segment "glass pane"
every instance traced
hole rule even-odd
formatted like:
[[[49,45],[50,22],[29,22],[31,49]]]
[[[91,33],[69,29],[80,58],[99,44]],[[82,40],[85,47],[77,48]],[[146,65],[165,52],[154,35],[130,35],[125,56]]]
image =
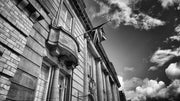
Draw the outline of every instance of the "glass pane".
[[[66,101],[66,99],[69,95],[68,94],[67,87],[68,89],[68,79],[65,75],[61,74],[60,73],[59,80],[59,91],[60,101]]]
[[[64,85],[65,79],[64,75],[60,75],[59,78],[59,91],[60,101],[63,101],[64,97]]]
[[[69,11],[67,14],[66,24],[69,29],[69,32],[71,30],[72,22],[72,17]]]
[[[57,24],[61,26],[68,31],[71,31],[72,23],[72,16],[69,11],[65,4],[64,5],[63,3],[62,8],[60,13],[59,24]]]
[[[66,17],[67,9],[64,3],[62,6],[62,8],[60,14],[61,18],[65,21]]]

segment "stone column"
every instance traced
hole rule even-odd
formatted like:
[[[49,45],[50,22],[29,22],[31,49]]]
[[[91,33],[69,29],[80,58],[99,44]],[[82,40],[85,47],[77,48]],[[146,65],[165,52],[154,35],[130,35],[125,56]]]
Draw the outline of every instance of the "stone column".
[[[113,92],[114,101],[118,101],[117,91],[116,86],[116,84],[112,84],[114,85],[111,87],[113,87],[113,91],[114,93]]]
[[[52,88],[50,100],[55,101],[59,101],[59,71],[60,71],[59,67],[56,67],[55,70],[53,79]]]
[[[116,86],[117,97],[118,101],[120,101],[120,96],[118,86]]]
[[[96,76],[97,78],[96,73],[97,75],[96,70],[96,64],[94,59],[93,66],[93,79],[95,84],[94,87],[95,85],[94,92],[94,100],[97,101],[98,101],[97,98],[98,100],[97,91],[97,81]]]
[[[84,66],[85,64],[84,73],[84,89],[83,94],[84,92],[83,97],[84,95],[83,100],[84,101],[88,101],[88,95],[87,97],[88,93],[88,57],[87,44],[87,39],[85,39],[85,49],[84,47],[85,55],[85,59]]]
[[[103,101],[104,98],[103,93],[103,85],[102,72],[101,63],[100,59],[97,59],[97,69],[96,67],[97,71],[96,69],[97,77],[97,91],[98,97],[98,101]]]
[[[109,77],[109,75],[107,75],[106,78],[106,82],[107,86],[106,84],[107,90],[107,97],[108,101],[112,101],[112,95],[110,82]]]
[[[12,1],[14,0],[0,0],[0,5],[2,5],[4,6],[0,6],[1,11],[0,14],[1,15],[0,20],[0,31],[1,29],[0,38],[0,101],[5,101],[9,92],[11,83],[10,78],[12,78],[14,77],[18,67],[20,61],[20,57],[19,56],[23,54],[25,46],[27,41],[26,37],[28,37],[32,28],[33,23],[32,23],[26,15],[22,13],[21,12]],[[22,0],[23,4],[25,4],[24,0]],[[18,14],[15,13],[19,12],[18,13]],[[13,21],[12,19],[13,17]],[[22,34],[23,32],[23,36]]]

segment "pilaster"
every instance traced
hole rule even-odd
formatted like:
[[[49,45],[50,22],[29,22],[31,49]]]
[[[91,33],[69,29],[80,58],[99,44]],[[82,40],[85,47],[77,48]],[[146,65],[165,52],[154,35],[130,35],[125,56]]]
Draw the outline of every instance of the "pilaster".
[[[103,93],[103,85],[102,72],[101,64],[101,60],[99,57],[97,60],[96,58],[97,64],[97,71],[96,69],[97,77],[97,91],[98,97],[98,101],[103,101],[104,98]]]

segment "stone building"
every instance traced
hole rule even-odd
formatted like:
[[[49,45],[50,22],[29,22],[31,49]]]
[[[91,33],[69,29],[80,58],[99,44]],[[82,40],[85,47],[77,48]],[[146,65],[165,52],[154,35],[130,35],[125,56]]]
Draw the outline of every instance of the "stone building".
[[[101,27],[93,28],[85,11],[85,3],[81,0],[0,0],[0,72],[0,101],[120,101],[118,90],[120,84],[117,78],[117,75],[112,63],[109,60],[101,43],[105,38],[103,29]]]

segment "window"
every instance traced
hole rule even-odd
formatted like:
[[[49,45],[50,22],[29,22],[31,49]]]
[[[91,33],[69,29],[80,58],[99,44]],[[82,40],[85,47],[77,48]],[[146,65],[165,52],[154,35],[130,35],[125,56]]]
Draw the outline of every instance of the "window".
[[[60,72],[59,79],[59,98],[60,96],[59,101],[68,101],[69,96],[70,94],[69,93],[70,87],[69,78],[67,76]]]
[[[60,13],[59,24],[57,24],[63,27],[63,28],[70,32],[71,32],[72,27],[73,17],[70,12],[66,5],[64,4],[66,3],[63,3]]]
[[[40,74],[37,87],[36,92],[36,97],[35,101],[37,100],[40,101],[46,101],[46,98],[48,90],[49,81],[51,68],[43,63],[43,65],[42,65]]]

